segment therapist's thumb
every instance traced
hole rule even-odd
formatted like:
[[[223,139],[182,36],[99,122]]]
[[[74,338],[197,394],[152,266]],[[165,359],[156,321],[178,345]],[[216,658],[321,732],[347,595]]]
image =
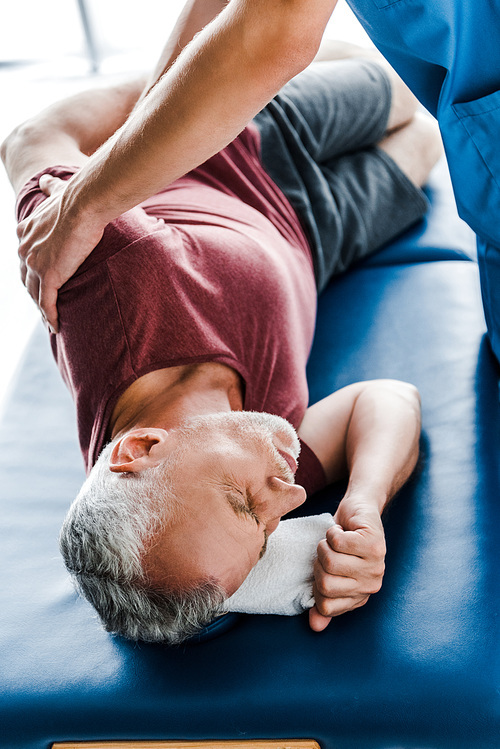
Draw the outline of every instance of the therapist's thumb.
[[[45,174],[40,177],[39,182],[39,186],[42,191],[45,195],[50,196],[59,186],[64,181],[60,179],[49,174]]]

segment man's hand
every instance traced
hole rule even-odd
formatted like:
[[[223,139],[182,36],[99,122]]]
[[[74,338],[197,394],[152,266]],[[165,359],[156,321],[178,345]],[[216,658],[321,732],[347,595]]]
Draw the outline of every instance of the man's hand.
[[[326,538],[318,546],[318,556],[314,570],[314,588],[315,606],[311,609],[309,621],[312,629],[318,631],[325,629],[332,617],[362,606],[381,587],[385,566],[385,537],[381,517],[385,507],[409,478],[417,462],[421,421],[419,393],[415,387],[407,383],[391,380],[376,380],[349,385],[308,408],[298,431],[301,438],[315,453],[322,465],[328,482],[338,481],[346,472],[349,477],[348,487],[334,518],[336,525],[327,532]]]
[[[374,506],[344,497],[334,518],[336,524],[327,532],[326,537],[318,546],[318,556],[314,569],[314,588],[315,606],[310,610],[309,620],[311,628],[316,631],[321,631],[327,627],[331,618],[366,604],[370,595],[379,591],[381,586],[385,567],[384,563],[386,550],[384,531],[379,511]]]
[[[65,210],[67,188],[69,183],[49,175],[43,175],[39,182],[41,190],[49,197],[28,218],[18,224],[17,233],[20,243],[18,252],[20,259],[21,278],[29,293],[34,300],[53,332],[58,332],[58,316],[56,304],[59,289],[75,272],[101,239],[105,227],[89,222],[83,222],[79,219],[73,218],[71,211]]]

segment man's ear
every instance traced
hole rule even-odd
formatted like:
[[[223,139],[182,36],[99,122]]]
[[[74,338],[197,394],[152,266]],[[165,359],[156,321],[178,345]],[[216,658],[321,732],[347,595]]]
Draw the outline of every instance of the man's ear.
[[[109,467],[112,472],[123,473],[136,473],[159,464],[164,456],[160,448],[164,445],[169,433],[165,430],[158,428],[138,428],[127,433],[115,444],[110,458]]]

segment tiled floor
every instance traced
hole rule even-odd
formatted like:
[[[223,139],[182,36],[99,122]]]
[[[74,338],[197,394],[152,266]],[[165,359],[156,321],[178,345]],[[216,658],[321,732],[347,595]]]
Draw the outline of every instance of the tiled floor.
[[[85,40],[76,0],[46,0],[42,5],[34,0],[26,0],[21,3],[9,3],[9,13],[0,26],[0,141],[19,123],[54,101],[100,82],[152,67],[185,0],[143,0],[139,3],[128,0],[87,0],[95,30],[98,48],[102,59],[98,76],[92,74],[86,51]],[[26,293],[19,279],[14,214],[14,196],[4,170],[0,165],[0,347],[1,353],[0,380],[0,411],[24,348],[38,317],[36,309]],[[364,44],[368,40],[345,4],[344,0],[340,0],[329,26],[327,35]]]

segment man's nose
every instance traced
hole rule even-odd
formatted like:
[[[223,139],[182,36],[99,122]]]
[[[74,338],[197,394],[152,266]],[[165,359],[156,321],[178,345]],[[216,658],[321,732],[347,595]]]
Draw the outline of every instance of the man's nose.
[[[304,503],[307,495],[305,489],[301,485],[288,483],[274,476],[271,481],[275,496],[272,509],[274,517],[284,515]]]

